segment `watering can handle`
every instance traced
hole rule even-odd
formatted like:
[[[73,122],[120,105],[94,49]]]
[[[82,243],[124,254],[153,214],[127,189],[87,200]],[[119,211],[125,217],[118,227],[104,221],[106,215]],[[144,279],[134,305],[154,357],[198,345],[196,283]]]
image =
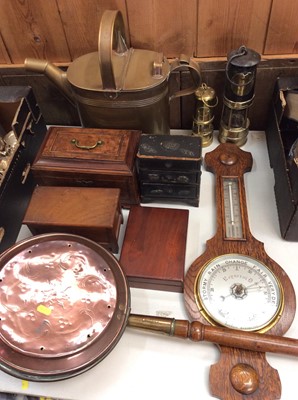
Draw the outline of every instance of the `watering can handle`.
[[[176,92],[170,95],[170,100],[179,97],[192,94],[198,89],[201,84],[201,72],[199,64],[192,60],[188,57],[182,54],[179,59],[175,59],[171,64],[171,69],[170,74],[175,71],[189,70],[192,80],[192,86]]]
[[[127,39],[125,33],[124,24],[121,12],[117,10],[106,10],[103,14],[101,21],[99,30],[98,45],[99,63],[102,79],[103,89],[112,90],[117,90],[112,63],[112,58],[113,46],[117,45],[117,53],[123,53],[128,50]],[[170,75],[173,71],[184,70],[189,70],[193,82],[191,87],[176,92],[170,96],[170,100],[174,98],[192,94],[197,90],[201,83],[201,76],[199,64],[182,54],[179,59],[174,60],[171,65]]]
[[[123,50],[127,50],[127,41],[125,33],[124,24],[121,12],[113,10],[106,10],[103,14],[100,25],[99,29],[98,44],[99,64],[101,72],[102,81],[103,85],[103,89],[116,90],[116,85],[112,63],[112,56],[113,46],[117,45],[119,47],[123,46]],[[119,43],[119,37],[121,37],[124,43]]]

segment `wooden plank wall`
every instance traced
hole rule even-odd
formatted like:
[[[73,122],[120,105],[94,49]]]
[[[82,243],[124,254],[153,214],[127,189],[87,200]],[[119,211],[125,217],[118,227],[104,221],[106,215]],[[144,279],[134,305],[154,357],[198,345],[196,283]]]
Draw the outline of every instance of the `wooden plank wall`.
[[[199,58],[224,57],[231,49],[238,48],[242,43],[264,55],[296,55],[298,50],[297,42],[298,26],[296,19],[298,11],[298,2],[289,0],[130,0],[0,0],[0,64],[22,64],[26,57],[46,58],[57,63],[67,63],[81,55],[97,50],[97,39],[100,20],[104,9],[118,9],[122,12],[132,47],[162,51],[169,59],[183,53]]]

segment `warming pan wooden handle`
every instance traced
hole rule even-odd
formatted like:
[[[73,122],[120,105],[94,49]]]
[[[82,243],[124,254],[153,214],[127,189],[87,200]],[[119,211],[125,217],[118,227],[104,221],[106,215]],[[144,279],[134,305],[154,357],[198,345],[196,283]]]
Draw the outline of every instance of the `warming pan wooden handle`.
[[[188,338],[194,341],[206,341],[225,346],[239,348],[259,352],[268,352],[284,354],[294,356],[298,356],[298,340],[290,338],[277,336],[273,335],[256,333],[205,325],[197,321],[191,322],[184,320],[176,320],[171,318],[155,317],[131,314],[128,319],[128,326],[154,332],[162,333],[171,336],[183,338]]]

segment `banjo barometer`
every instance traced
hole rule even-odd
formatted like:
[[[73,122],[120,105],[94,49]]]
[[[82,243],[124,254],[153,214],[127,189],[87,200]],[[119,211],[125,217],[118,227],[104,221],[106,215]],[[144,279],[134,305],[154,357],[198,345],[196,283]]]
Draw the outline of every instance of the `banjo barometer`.
[[[267,333],[281,336],[289,329],[295,314],[295,294],[291,281],[281,267],[266,254],[263,243],[254,238],[249,229],[243,174],[251,170],[252,164],[252,154],[242,150],[233,143],[220,144],[215,150],[206,154],[205,163],[207,171],[213,172],[216,177],[216,186],[217,230],[215,236],[207,241],[205,252],[193,262],[185,277],[184,290],[186,308],[191,318],[210,325],[239,330],[239,337],[245,332]],[[278,372],[268,364],[264,353],[223,346],[219,346],[221,353],[220,361],[210,368],[210,389],[213,396],[226,400],[249,399],[275,400],[280,398],[281,386]]]

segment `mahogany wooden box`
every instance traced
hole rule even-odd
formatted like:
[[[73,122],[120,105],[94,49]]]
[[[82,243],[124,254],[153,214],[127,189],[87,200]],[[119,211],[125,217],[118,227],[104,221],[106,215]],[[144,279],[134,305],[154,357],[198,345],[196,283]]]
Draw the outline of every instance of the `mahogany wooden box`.
[[[139,194],[135,163],[135,158],[141,132],[132,130],[116,130],[63,127],[50,127],[42,147],[37,155],[32,167],[33,173],[37,184],[50,186],[112,187],[121,189],[120,199],[122,206],[129,206],[133,204],[139,204]]]
[[[129,214],[120,257],[120,264],[126,275],[130,286],[139,288],[161,290],[175,292],[183,292],[183,284],[185,265],[185,257],[187,236],[189,210],[141,206],[132,206]]]
[[[86,237],[96,242],[115,253],[119,250],[118,243],[118,239],[120,227],[123,220],[119,201],[120,195],[120,189],[114,188],[90,188],[68,187],[59,187],[37,186],[34,191],[24,217],[23,224],[27,225],[30,230],[33,234],[52,233],[60,232],[65,233],[74,234]]]

